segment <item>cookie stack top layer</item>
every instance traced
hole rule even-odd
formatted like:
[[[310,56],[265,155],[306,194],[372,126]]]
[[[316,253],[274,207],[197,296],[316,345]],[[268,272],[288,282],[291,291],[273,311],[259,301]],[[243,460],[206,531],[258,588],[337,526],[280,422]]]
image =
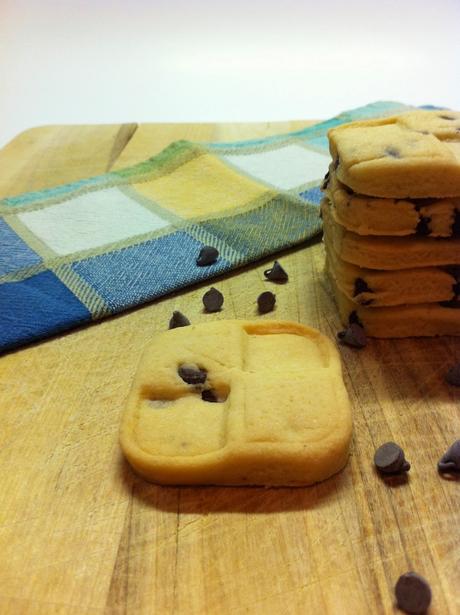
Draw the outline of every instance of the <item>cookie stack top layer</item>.
[[[380,197],[401,198],[453,197],[460,195],[460,112],[438,111],[417,111],[382,119],[353,122],[330,130],[328,134],[331,154],[333,158],[337,179],[357,193]]]

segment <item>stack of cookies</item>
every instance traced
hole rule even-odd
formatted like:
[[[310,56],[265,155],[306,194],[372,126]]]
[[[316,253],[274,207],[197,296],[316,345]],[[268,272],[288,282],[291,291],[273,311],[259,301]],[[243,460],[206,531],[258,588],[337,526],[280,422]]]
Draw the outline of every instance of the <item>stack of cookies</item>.
[[[388,118],[350,123],[330,130],[328,136],[333,161],[323,183],[324,198],[321,205],[327,261],[326,267],[344,324],[355,322],[362,324],[367,334],[376,337],[392,337],[460,335],[460,132],[460,112],[422,110]]]

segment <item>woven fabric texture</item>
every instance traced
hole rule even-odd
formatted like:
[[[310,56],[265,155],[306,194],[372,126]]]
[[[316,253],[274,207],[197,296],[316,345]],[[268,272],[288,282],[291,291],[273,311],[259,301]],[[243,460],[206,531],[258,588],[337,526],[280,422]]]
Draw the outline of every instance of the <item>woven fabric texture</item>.
[[[0,351],[4,351],[122,311],[198,282],[209,279],[309,239],[322,230],[318,210],[321,192],[319,186],[330,162],[327,135],[328,128],[353,120],[395,114],[410,108],[400,103],[376,102],[297,132],[267,138],[231,143],[196,143],[181,141],[173,143],[158,155],[131,167],[37,192],[32,192],[0,200]],[[197,266],[196,258],[204,245],[214,246],[220,253],[215,264],[204,267]]]

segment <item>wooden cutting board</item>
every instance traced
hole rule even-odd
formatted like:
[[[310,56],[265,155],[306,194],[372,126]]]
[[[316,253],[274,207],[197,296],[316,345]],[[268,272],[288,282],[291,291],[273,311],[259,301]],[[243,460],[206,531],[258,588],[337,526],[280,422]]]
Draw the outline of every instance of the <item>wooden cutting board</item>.
[[[120,416],[141,351],[155,331],[165,329],[173,308],[185,312],[193,322],[202,321],[201,296],[210,285],[201,285],[113,318],[3,356],[0,360],[0,554],[0,613],[4,614],[202,614],[285,613],[370,614],[396,612],[393,588],[400,574],[413,569],[429,579],[434,594],[430,614],[460,613],[460,482],[439,477],[435,465],[450,443],[460,437],[460,390],[445,384],[443,375],[450,364],[460,360],[460,339],[374,340],[362,351],[341,347],[345,381],[353,404],[354,438],[350,460],[345,470],[332,479],[311,488],[168,488],[149,484],[134,475],[121,456],[117,438]],[[131,164],[154,154],[175,139],[234,140],[299,129],[308,123],[50,126],[25,131],[0,151],[0,197],[66,182]],[[276,317],[308,323],[334,338],[339,326],[336,310],[323,279],[323,250],[319,240],[281,255],[280,260],[290,274],[290,283],[277,288]],[[212,282],[225,295],[225,309],[210,318],[255,318],[254,298],[267,287],[262,276],[272,258]],[[381,479],[372,467],[375,448],[390,439],[400,443],[412,465],[407,481]]]

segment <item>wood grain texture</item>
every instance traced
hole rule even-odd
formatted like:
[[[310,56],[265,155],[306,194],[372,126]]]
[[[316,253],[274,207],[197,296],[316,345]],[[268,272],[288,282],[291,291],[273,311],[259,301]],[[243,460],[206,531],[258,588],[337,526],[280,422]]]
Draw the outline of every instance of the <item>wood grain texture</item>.
[[[460,482],[439,477],[435,464],[451,442],[460,436],[460,390],[443,383],[447,366],[460,359],[459,339],[374,340],[362,351],[341,347],[345,381],[353,404],[354,436],[350,462],[341,474],[314,487],[293,489],[157,487],[135,476],[122,458],[117,439],[119,420],[139,356],[154,331],[165,329],[173,309],[181,310],[194,322],[223,318],[257,318],[255,297],[269,286],[262,275],[272,258],[212,282],[225,296],[224,310],[217,314],[202,314],[201,296],[210,284],[197,286],[116,317],[3,356],[0,360],[0,468],[2,480],[0,495],[0,608],[1,614],[221,614],[272,613],[383,614],[396,612],[393,587],[399,575],[411,569],[427,577],[433,589],[432,615],[460,613]],[[0,151],[0,195],[5,196],[100,173],[150,157],[174,139],[229,140],[295,130],[308,122],[270,124],[188,125],[49,126],[26,131]],[[288,284],[274,288],[278,299],[275,317],[308,323],[334,338],[339,326],[335,307],[323,277],[323,248],[316,240],[279,257],[291,277]],[[388,439],[399,442],[413,466],[407,480],[381,479],[372,468],[374,449]]]

